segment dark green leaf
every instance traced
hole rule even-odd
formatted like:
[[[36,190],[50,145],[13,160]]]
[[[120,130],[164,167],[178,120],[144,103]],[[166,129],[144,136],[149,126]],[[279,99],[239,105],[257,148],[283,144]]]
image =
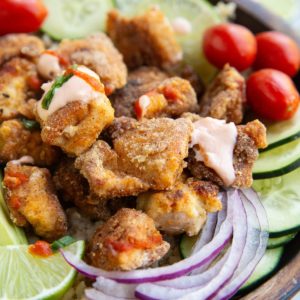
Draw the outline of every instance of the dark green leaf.
[[[33,130],[41,128],[40,127],[40,126],[38,122],[34,120],[30,120],[25,118],[21,118],[20,120],[25,128],[29,130]]]
[[[56,251],[60,249],[61,248],[63,248],[77,241],[72,237],[70,236],[65,236],[60,239],[55,241],[51,244],[51,249],[54,251]]]
[[[72,73],[68,73],[70,74],[60,76],[56,78],[49,91],[47,92],[42,101],[42,108],[48,110],[52,100],[55,93],[56,89],[60,88],[64,83],[70,79],[73,75]]]

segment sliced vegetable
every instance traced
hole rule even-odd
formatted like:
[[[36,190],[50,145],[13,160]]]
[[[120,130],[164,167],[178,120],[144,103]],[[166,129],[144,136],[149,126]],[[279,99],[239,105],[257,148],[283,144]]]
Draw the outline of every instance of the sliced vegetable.
[[[54,241],[51,245],[51,249],[54,251],[56,251],[60,249],[68,246],[77,241],[72,237],[70,236],[65,236],[60,239],[56,241]]]
[[[267,250],[265,254],[257,266],[254,272],[244,285],[243,285],[239,291],[239,292],[244,293],[249,291],[253,289],[259,285],[269,277],[271,276],[278,266],[279,263],[283,253],[284,247],[279,248]]]
[[[294,115],[292,119],[286,121],[271,123],[273,124],[265,124],[267,127],[267,137],[268,147],[264,149],[260,150],[260,152],[264,152],[277,147],[293,141],[299,138],[300,136],[300,109],[298,109],[295,115]]]
[[[3,188],[1,183],[0,185],[0,233],[1,231],[0,238],[0,246],[12,245],[27,244],[27,240],[25,235],[22,229],[14,225],[9,216],[9,211],[3,197]],[[2,175],[0,172],[0,181],[2,184]]]
[[[33,130],[40,129],[40,125],[37,121],[33,120],[30,120],[25,118],[21,118],[20,120],[25,128],[29,130]]]
[[[240,71],[248,69],[253,63],[255,59],[257,49],[255,37],[246,27],[236,24],[229,23],[227,24],[222,24],[213,26],[204,33],[203,42],[203,50],[205,55],[209,62],[221,70],[227,62],[228,63]]]
[[[213,6],[210,5],[207,1],[201,0],[187,0],[183,1],[179,0],[115,0],[116,6],[124,14],[128,16],[133,16],[143,12],[154,5],[159,7],[165,14],[168,18],[172,25],[173,24],[179,21],[189,24],[190,31],[184,33],[186,34],[179,33],[175,36],[183,48],[184,56],[184,60],[189,64],[194,67],[204,81],[208,83],[216,73],[216,69],[207,61],[202,51],[202,39],[204,31],[210,27],[223,21]]]
[[[59,252],[45,258],[30,254],[28,250],[28,246],[22,245],[17,245],[11,246],[0,247],[0,259],[1,263],[0,268],[0,280],[1,284],[0,293],[0,299],[61,299],[65,292],[71,287],[75,277],[76,271],[67,264]],[[73,254],[74,256],[79,258],[82,257],[84,250],[84,241],[79,241],[67,247],[66,250]]]
[[[204,246],[189,257],[171,266],[150,269],[125,272],[109,272],[88,266],[65,251],[62,252],[66,260],[80,272],[94,279],[98,275],[97,280],[92,289],[86,290],[86,297],[91,300],[100,298],[113,299],[120,297],[130,299],[137,297],[141,299],[175,299],[179,298],[192,299],[205,299],[210,298],[227,299],[236,292],[249,277],[265,252],[268,239],[268,224],[265,211],[256,193],[252,190],[243,190],[239,192],[235,190],[227,191],[228,205],[226,216],[218,230],[212,226],[212,230],[215,234]],[[192,270],[200,270],[203,264],[197,262],[204,254],[209,262],[219,237],[224,237],[224,231],[228,227],[228,223],[233,225],[233,238],[226,250],[223,246],[223,253],[218,256],[216,261],[201,272],[194,275],[184,276]],[[222,220],[218,215],[218,220]]]
[[[51,102],[55,93],[56,89],[60,88],[63,84],[69,80],[73,75],[72,73],[70,73],[57,77],[49,90],[43,98],[42,103],[42,108],[45,109],[49,109]]]
[[[47,10],[44,5],[42,0],[0,0],[0,36],[9,33],[24,33],[37,31],[40,27],[47,15]]]
[[[293,233],[300,229],[300,190],[299,186],[300,168],[299,168],[283,176],[268,179],[254,180],[253,187],[259,194],[268,216],[270,237],[278,237]]]
[[[93,33],[105,30],[106,13],[113,8],[113,1],[111,0],[43,0],[49,12],[48,16],[43,25],[42,29],[54,39],[73,38],[79,38],[87,36]]]
[[[296,234],[297,233],[293,233],[281,237],[273,238],[269,238],[268,244],[267,248],[270,249],[277,248],[282,246],[288,243],[295,238]]]
[[[294,141],[283,145],[266,152],[260,153],[258,160],[255,162],[253,170],[253,179],[262,179],[275,177],[283,175],[293,171],[300,166],[300,138]]]
[[[288,36],[280,32],[271,31],[261,33],[256,36],[257,46],[257,54],[254,66],[257,69],[268,68],[272,68],[283,72],[292,77],[298,72],[300,65],[300,50],[296,42]]]
[[[272,69],[262,69],[251,74],[247,81],[246,93],[247,95],[247,101],[254,112],[263,118],[273,121],[281,121],[291,119],[295,114],[299,106],[299,94],[291,78],[284,73],[280,71]]]

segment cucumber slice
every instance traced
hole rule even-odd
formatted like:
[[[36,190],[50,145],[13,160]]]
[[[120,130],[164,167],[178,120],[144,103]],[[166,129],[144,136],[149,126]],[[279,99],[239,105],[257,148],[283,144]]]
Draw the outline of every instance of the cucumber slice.
[[[44,3],[47,7],[48,11],[48,15],[41,29],[53,38],[59,40],[65,38],[79,38],[84,37],[98,31],[103,31],[105,28],[106,13],[114,7],[112,0],[44,0]]]
[[[279,146],[290,142],[299,138],[300,136],[300,110],[299,108],[297,112],[295,115],[292,119],[286,121],[278,122],[271,124],[265,124],[267,127],[267,137],[268,147],[265,149],[261,150],[261,152],[264,152]]]
[[[199,235],[194,236],[190,237],[184,234],[181,238],[179,247],[180,253],[182,257],[182,258],[186,258],[190,256],[192,249],[195,243],[199,237]]]
[[[253,179],[261,179],[275,177],[283,175],[290,172],[294,170],[300,166],[300,139],[297,140],[273,149],[269,151],[261,153],[257,161],[255,162],[253,170]]]
[[[300,229],[300,189],[299,184],[300,172],[300,168],[299,168],[283,176],[268,179],[254,180],[253,187],[259,194],[262,202],[266,210],[269,222],[269,231],[270,237],[278,237],[293,233]]]
[[[157,6],[162,10],[169,20],[170,22],[179,17],[183,18],[189,21],[192,29],[191,32],[184,35],[176,35],[178,41],[181,45],[184,53],[184,59],[188,64],[192,65],[206,83],[208,83],[216,73],[216,69],[207,61],[202,51],[202,39],[204,31],[208,28],[223,21],[213,6],[202,0],[184,0],[186,1],[178,0],[116,0],[115,2],[118,9],[126,16],[133,16],[142,13],[150,7]]]
[[[270,249],[277,248],[282,246],[288,243],[292,240],[293,240],[296,235],[296,233],[292,233],[281,237],[275,238],[269,238],[267,248]]]
[[[273,274],[276,270],[278,266],[283,253],[284,247],[279,248],[267,250],[265,254],[257,266],[255,270],[251,276],[245,284],[243,285],[239,291],[239,293],[243,293],[248,292],[253,289],[259,285]]]

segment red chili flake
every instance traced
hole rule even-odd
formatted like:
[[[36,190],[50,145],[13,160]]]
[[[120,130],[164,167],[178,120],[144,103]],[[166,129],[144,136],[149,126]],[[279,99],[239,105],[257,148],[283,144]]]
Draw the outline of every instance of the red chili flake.
[[[46,241],[38,240],[33,244],[28,247],[28,250],[30,254],[43,257],[48,257],[52,255],[53,253],[52,248],[51,250],[51,245],[47,242]]]
[[[179,97],[178,92],[174,87],[170,86],[165,86],[163,89],[163,94],[169,103],[170,102],[174,102],[178,101]]]

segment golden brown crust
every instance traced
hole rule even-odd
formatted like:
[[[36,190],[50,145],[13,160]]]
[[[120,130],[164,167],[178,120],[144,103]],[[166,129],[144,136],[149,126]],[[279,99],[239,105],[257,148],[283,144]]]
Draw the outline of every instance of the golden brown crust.
[[[184,232],[188,235],[191,236],[198,234],[206,220],[207,211],[210,212],[215,212],[222,209],[222,205],[218,197],[219,187],[212,183],[203,181],[197,181],[193,178],[186,179],[182,177],[180,179],[170,191],[149,192],[138,195],[137,208],[142,210],[154,220],[157,228],[170,234],[180,234]]]
[[[57,49],[58,54],[63,57],[72,64],[79,64],[84,65],[97,73],[105,87],[107,94],[111,93],[116,89],[123,87],[126,83],[127,79],[127,68],[123,61],[122,56],[107,36],[103,33],[98,33],[87,37],[88,38],[77,40],[63,40]]]
[[[218,119],[223,119],[229,122],[233,122],[236,124],[242,123],[245,98],[245,79],[238,72],[235,68],[231,67],[227,64],[220,72],[208,88],[202,99],[200,103],[200,114],[204,117],[209,116]]]
[[[133,176],[140,178],[154,189],[167,189],[173,186],[175,182],[181,174],[185,164],[184,159],[188,153],[188,145],[192,129],[192,123],[182,118],[174,120],[166,118],[160,118],[158,119],[144,120],[140,122],[135,122],[133,127],[124,131],[120,130],[113,133],[115,137],[113,141],[114,148],[119,158],[118,163],[120,168]],[[118,118],[114,124],[128,120],[132,127],[132,120],[128,118]]]
[[[159,231],[156,230],[153,220],[143,213],[133,209],[121,209],[103,225],[97,229],[89,245],[87,256],[88,261],[94,266],[102,268],[106,270],[132,270],[138,268],[147,266],[164,256],[169,249],[169,244],[163,241]]]
[[[266,145],[266,129],[264,125],[257,120],[245,124],[237,126],[238,133],[233,155],[233,165],[235,172],[235,180],[232,185],[234,188],[245,188],[251,186],[253,181],[252,176],[252,168],[258,156],[258,148],[265,147]],[[224,186],[222,179],[217,175],[215,171],[205,166],[204,163],[196,160],[194,150],[190,148],[188,162],[188,167],[191,172],[196,178],[208,180],[214,182],[220,186]]]
[[[128,18],[121,16],[119,12],[115,10],[109,12],[107,20],[107,31],[116,46],[123,55],[126,65],[131,69],[133,69],[144,65],[155,66],[162,68],[167,67],[176,63],[182,59],[182,52],[179,45],[176,40],[174,32],[171,26],[161,11],[156,8],[148,9],[143,15],[136,16],[132,18]]]
[[[142,67],[129,73],[128,81],[125,87],[116,91],[109,97],[115,110],[116,117],[126,116],[129,117],[135,117],[134,108],[134,102],[141,96],[157,87],[162,81],[169,76],[155,67]]]
[[[67,223],[65,214],[54,191],[54,187],[51,178],[50,172],[46,169],[42,169],[35,167],[18,165],[11,162],[7,164],[5,169],[4,184],[7,190],[6,195],[6,201],[10,211],[13,222],[17,225],[22,227],[29,224],[33,227],[36,234],[47,240],[52,241],[66,234],[67,228]]]
[[[0,160],[3,164],[11,160],[18,159],[24,156],[29,155],[34,159],[34,163],[39,166],[50,166],[57,162],[59,158],[60,154],[60,150],[43,143],[40,134],[39,130],[33,130],[31,131],[26,129],[20,120],[12,119],[13,120],[4,121],[0,126]]]
[[[142,116],[137,116],[138,118],[173,117],[179,117],[182,113],[187,112],[195,112],[198,108],[197,100],[195,92],[192,87],[188,80],[183,79],[179,77],[174,77],[166,79],[162,82],[154,89],[146,95],[150,101],[150,104],[144,109],[140,108],[142,112]]]
[[[44,45],[41,39],[32,35],[26,34],[8,34],[0,37],[0,65],[9,60],[13,58],[18,56],[23,57],[30,59],[34,59],[38,57],[44,50]]]
[[[94,143],[101,131],[113,121],[114,116],[114,112],[108,99],[104,94],[99,94],[98,99],[95,99],[87,103],[77,101],[69,103],[49,116],[45,122],[37,116],[38,119],[41,124],[42,130],[41,135],[44,142],[48,144],[58,146],[67,153],[71,155],[79,155],[85,151]]]
[[[24,112],[25,107],[31,103],[27,104],[27,100],[31,98],[36,96],[36,91],[33,90],[30,84],[31,78],[38,78],[35,65],[31,62],[25,59],[19,58],[14,58],[3,65],[0,70],[0,121],[1,121],[13,118],[22,114],[30,116],[28,110]]]

